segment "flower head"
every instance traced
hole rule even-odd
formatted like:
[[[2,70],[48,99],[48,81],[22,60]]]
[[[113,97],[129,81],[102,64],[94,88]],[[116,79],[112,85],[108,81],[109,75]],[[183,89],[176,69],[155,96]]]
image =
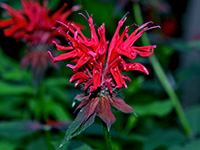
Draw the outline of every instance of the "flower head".
[[[48,1],[46,0],[43,1],[42,5],[40,4],[40,0],[20,0],[23,7],[22,9],[18,10],[13,9],[12,7],[4,3],[1,3],[0,6],[6,10],[8,15],[12,18],[8,19],[0,20],[0,28],[4,28],[4,32],[5,36],[12,37],[17,40],[21,40],[27,44],[27,53],[22,60],[21,67],[24,68],[30,64],[33,74],[34,78],[41,78],[42,75],[47,67],[47,64],[53,64],[51,58],[46,53],[50,46],[48,45],[52,44],[52,40],[59,42],[57,36],[63,36],[57,31],[62,30],[66,30],[56,21],[61,21],[69,26],[73,23],[66,18],[72,13],[70,12],[78,10],[81,6],[75,6],[70,9],[66,10],[67,4],[65,4],[59,9],[53,13],[51,13],[51,9],[47,7]],[[54,30],[51,28],[56,28],[59,30]],[[55,64],[52,66],[56,66]]]
[[[42,5],[41,5],[39,0],[21,0],[21,1],[23,8],[19,10],[15,10],[10,6],[6,4],[3,3],[2,2],[0,6],[6,10],[8,15],[12,17],[10,19],[0,20],[0,26],[1,28],[5,28],[3,33],[7,36],[11,36],[15,38],[16,39],[20,39],[32,45],[51,43],[52,40],[56,40],[55,36],[60,35],[56,30],[52,30],[53,27],[55,27],[63,29],[56,21],[56,20],[61,21],[69,25],[70,25],[71,22],[67,20],[67,18],[71,13],[72,11],[76,11],[81,7],[79,6],[75,6],[70,9],[66,11],[63,10],[67,7],[67,4],[65,4],[59,9],[51,15],[50,16],[51,10],[47,7],[48,1],[43,1]]]
[[[140,26],[132,33],[128,35],[129,26],[126,26],[122,34],[119,34],[120,29],[125,21],[127,17],[123,17],[119,22],[117,28],[113,37],[110,43],[106,40],[105,35],[105,26],[103,23],[98,29],[98,35],[95,30],[95,26],[93,22],[92,16],[88,16],[88,20],[91,33],[91,38],[85,37],[78,26],[71,27],[62,23],[68,30],[68,31],[65,35],[68,40],[69,45],[65,47],[58,44],[54,41],[58,50],[68,51],[56,57],[52,56],[51,52],[49,52],[54,62],[65,60],[75,63],[75,65],[67,64],[67,67],[73,68],[74,74],[69,81],[70,82],[76,81],[75,86],[81,84],[87,92],[83,93],[74,98],[82,102],[77,108],[77,109],[81,108],[80,112],[75,120],[75,122],[79,120],[81,125],[86,126],[89,121],[93,120],[96,114],[105,121],[109,129],[112,124],[115,120],[115,118],[111,111],[110,107],[112,106],[124,112],[134,112],[134,110],[121,99],[117,98],[115,95],[115,90],[123,87],[128,88],[124,80],[131,80],[130,78],[122,74],[122,72],[133,70],[141,71],[147,74],[149,74],[148,70],[141,64],[137,63],[132,63],[124,59],[126,57],[132,60],[138,55],[145,57],[152,56],[155,46],[156,45],[142,46],[133,46],[134,42],[147,30],[158,27],[160,26],[156,26],[148,28],[147,25],[153,22],[148,22]],[[70,136],[67,138],[71,138]]]

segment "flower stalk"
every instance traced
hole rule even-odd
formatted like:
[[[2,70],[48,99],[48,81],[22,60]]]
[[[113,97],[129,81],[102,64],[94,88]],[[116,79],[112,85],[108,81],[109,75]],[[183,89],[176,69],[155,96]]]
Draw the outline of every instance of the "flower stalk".
[[[103,128],[104,134],[104,138],[106,142],[106,146],[107,150],[112,150],[112,148],[111,137],[107,127],[106,123],[102,121]]]
[[[183,127],[183,129],[187,135],[187,136],[191,137],[192,135],[192,133],[191,128],[187,119],[184,113],[183,109],[175,92],[170,84],[170,83],[165,74],[160,64],[155,55],[153,55],[149,58],[155,72],[160,82],[168,95],[174,106],[176,112],[178,116]],[[134,3],[133,4],[133,12],[135,19],[136,23],[139,25],[143,24],[143,21],[139,4],[136,2]],[[145,32],[141,38],[141,41],[143,45],[149,45],[149,43],[150,43],[146,33]]]

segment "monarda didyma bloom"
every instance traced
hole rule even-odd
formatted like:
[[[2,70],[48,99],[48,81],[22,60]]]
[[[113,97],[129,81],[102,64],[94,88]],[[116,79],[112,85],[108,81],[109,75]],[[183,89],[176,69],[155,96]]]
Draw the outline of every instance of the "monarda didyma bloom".
[[[74,121],[69,128],[66,134],[66,138],[69,139],[78,134],[93,122],[96,114],[107,124],[108,131],[111,125],[116,121],[115,117],[111,111],[111,106],[123,112],[128,113],[135,113],[132,107],[128,105],[121,99],[116,97],[115,94],[116,89],[119,89],[123,87],[127,88],[125,81],[126,80],[130,81],[132,79],[120,73],[131,70],[141,71],[147,74],[149,74],[148,70],[140,63],[132,63],[123,59],[123,58],[127,57],[133,61],[137,55],[148,57],[152,55],[155,47],[155,45],[143,46],[133,46],[134,42],[147,30],[158,27],[160,26],[156,26],[148,28],[147,25],[153,22],[148,22],[138,27],[132,34],[128,35],[129,26],[126,26],[122,34],[119,36],[119,31],[126,19],[126,17],[124,17],[119,21],[118,26],[112,39],[110,43],[106,40],[105,35],[105,26],[103,23],[98,29],[98,34],[96,33],[92,17],[88,15],[88,20],[91,32],[91,38],[85,37],[78,26],[71,27],[67,25],[59,22],[68,29],[68,33],[64,33],[68,41],[69,45],[65,47],[58,44],[53,40],[58,50],[63,50],[68,52],[55,57],[52,56],[51,52],[49,52],[54,62],[60,61],[64,60],[73,62],[76,65],[68,64],[65,66],[72,68],[74,72],[74,74],[68,82],[72,82],[76,80],[75,87],[79,84],[84,87],[85,93],[77,95],[75,99],[81,101],[81,104],[75,109],[81,109]]]
[[[1,3],[0,6],[6,10],[8,15],[12,17],[9,19],[0,20],[0,27],[5,28],[4,31],[5,36],[12,37],[17,40],[21,40],[27,44],[27,54],[23,58],[21,62],[21,67],[24,68],[31,64],[33,74],[36,78],[40,78],[41,74],[43,74],[48,64],[49,63],[53,65],[53,63],[47,52],[47,51],[52,43],[52,39],[58,42],[57,36],[63,36],[56,30],[51,29],[55,27],[61,30],[66,30],[60,25],[55,20],[63,22],[69,26],[72,22],[67,20],[67,18],[71,13],[73,11],[79,10],[81,6],[75,6],[68,10],[65,10],[68,4],[65,4],[59,9],[50,15],[51,11],[47,6],[48,2],[47,0],[43,1],[42,5],[40,4],[40,0],[21,0],[23,8],[19,10],[14,9],[7,4]]]

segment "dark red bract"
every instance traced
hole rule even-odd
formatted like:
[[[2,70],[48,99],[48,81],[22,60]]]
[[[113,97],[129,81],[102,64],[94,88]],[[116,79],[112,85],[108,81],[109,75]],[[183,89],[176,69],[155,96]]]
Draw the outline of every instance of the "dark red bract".
[[[111,125],[115,120],[115,118],[110,109],[111,105],[112,106],[124,112],[135,112],[129,105],[125,104],[123,100],[115,97],[113,90],[121,88],[123,85],[126,89],[127,86],[124,80],[130,80],[130,78],[126,76],[121,74],[121,73],[126,71],[133,70],[141,71],[147,74],[149,74],[148,70],[140,63],[132,63],[123,59],[124,57],[128,57],[129,59],[134,60],[137,55],[148,57],[152,55],[155,47],[155,45],[143,46],[133,46],[135,42],[146,30],[159,27],[160,26],[155,26],[148,29],[147,25],[153,22],[148,22],[142,25],[137,27],[135,31],[129,35],[128,34],[129,27],[126,25],[124,32],[119,36],[119,31],[126,19],[126,18],[119,21],[118,26],[112,39],[108,47],[108,42],[105,37],[105,26],[103,23],[98,29],[98,34],[96,33],[95,28],[92,17],[90,15],[88,20],[91,33],[91,38],[85,37],[78,26],[71,27],[67,25],[62,23],[68,30],[68,31],[65,35],[68,41],[69,45],[65,47],[58,44],[54,41],[55,44],[58,50],[68,51],[56,57],[52,56],[51,52],[49,52],[54,62],[65,60],[72,62],[76,65],[68,64],[67,63],[67,67],[73,68],[74,74],[69,81],[70,82],[76,81],[75,86],[81,84],[87,92],[83,93],[74,98],[82,102],[76,109],[82,108],[80,112],[75,120],[75,121],[79,120],[80,121],[79,125],[86,124],[87,121],[92,120],[96,114],[103,119],[106,123],[109,129]]]

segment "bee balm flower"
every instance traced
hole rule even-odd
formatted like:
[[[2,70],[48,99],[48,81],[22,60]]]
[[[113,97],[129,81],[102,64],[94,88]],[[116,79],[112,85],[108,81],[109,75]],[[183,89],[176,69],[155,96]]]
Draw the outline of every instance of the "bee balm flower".
[[[61,21],[69,25],[73,22],[66,20],[73,10],[74,11],[78,10],[81,6],[75,6],[70,9],[65,11],[67,4],[65,4],[51,15],[50,16],[51,10],[47,6],[48,1],[44,0],[42,6],[39,0],[21,0],[23,8],[17,11],[7,4],[1,3],[0,6],[6,10],[8,15],[12,17],[9,19],[0,20],[0,28],[4,28],[4,32],[5,36],[12,37],[17,40],[21,40],[27,44],[28,54],[23,57],[21,65],[23,69],[30,64],[32,68],[33,73],[37,76],[43,72],[47,66],[47,64],[52,62],[49,56],[46,52],[50,47],[48,46],[52,43],[52,39],[59,43],[59,41],[56,36],[63,36],[56,30],[51,29],[55,27],[61,30],[65,29],[57,23],[56,20]]]
[[[89,17],[88,21],[91,32],[91,38],[85,37],[78,26],[71,27],[67,25],[60,22],[64,26],[69,30],[65,35],[68,40],[69,45],[65,47],[58,44],[54,41],[55,44],[58,50],[68,51],[56,57],[52,56],[51,52],[49,52],[54,62],[65,60],[69,61],[74,63],[76,65],[68,64],[67,63],[67,67],[73,68],[74,74],[69,81],[70,82],[76,81],[75,86],[79,85],[83,86],[86,91],[84,94],[77,95],[75,99],[81,101],[81,104],[75,109],[81,109],[74,122],[69,129],[67,133],[67,138],[69,139],[74,136],[73,132],[75,132],[81,125],[84,129],[91,124],[94,120],[96,114],[107,124],[108,130],[113,123],[114,123],[116,119],[111,111],[111,106],[118,109],[123,112],[128,113],[134,113],[133,108],[126,104],[123,100],[116,97],[115,94],[115,90],[123,87],[128,88],[124,80],[131,80],[130,78],[122,74],[122,72],[133,70],[137,71],[141,71],[147,74],[149,74],[148,70],[140,63],[132,63],[123,59],[126,57],[132,60],[138,55],[145,57],[148,57],[152,55],[155,47],[155,45],[143,46],[134,46],[135,41],[143,34],[146,30],[159,27],[160,26],[156,26],[148,28],[147,25],[153,22],[148,22],[140,26],[132,33],[128,36],[128,31],[130,27],[126,26],[123,33],[119,36],[119,31],[126,19],[126,18],[121,19],[118,24],[117,28],[113,37],[110,43],[106,40],[105,35],[105,26],[103,23],[98,29],[98,35],[94,27],[92,16],[87,16]],[[73,130],[70,130],[72,127],[73,125]],[[74,128],[75,124],[77,128]],[[75,123],[79,122],[78,125]]]

